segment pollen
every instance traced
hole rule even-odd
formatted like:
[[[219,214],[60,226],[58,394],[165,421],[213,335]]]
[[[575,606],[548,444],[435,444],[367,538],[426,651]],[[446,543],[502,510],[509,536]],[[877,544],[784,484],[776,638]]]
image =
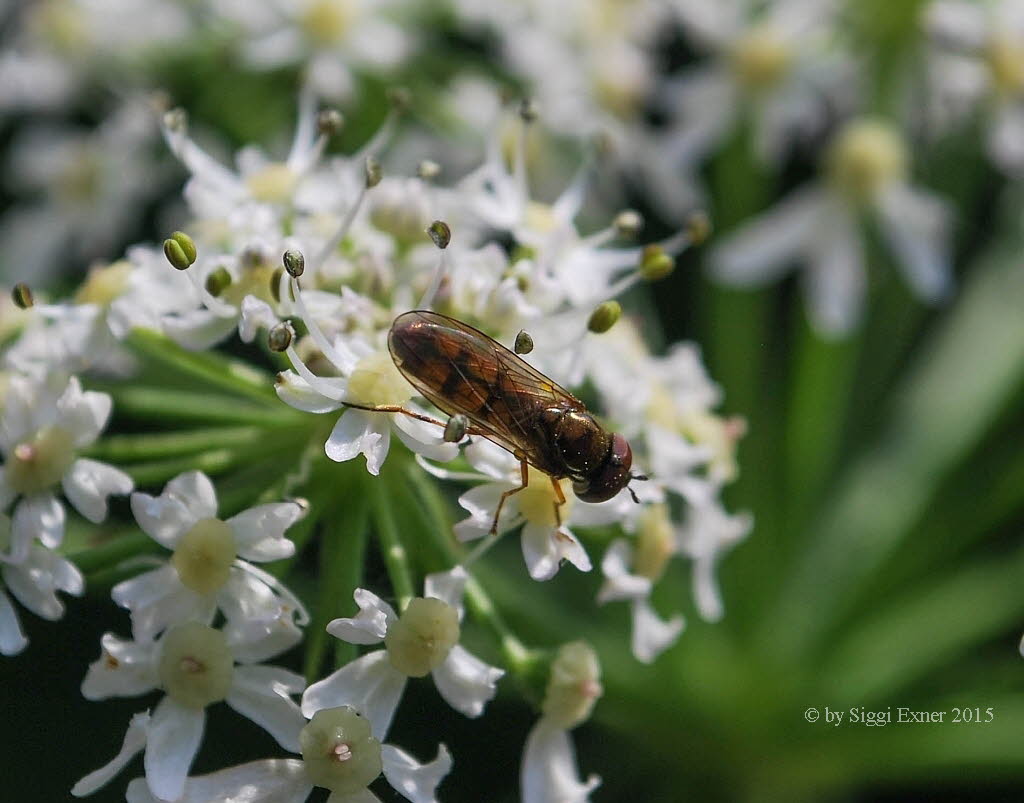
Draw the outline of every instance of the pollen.
[[[395,366],[389,353],[385,351],[379,351],[370,354],[360,360],[350,377],[347,389],[348,399],[354,403],[369,405],[399,405],[409,400],[412,394],[412,388]]]

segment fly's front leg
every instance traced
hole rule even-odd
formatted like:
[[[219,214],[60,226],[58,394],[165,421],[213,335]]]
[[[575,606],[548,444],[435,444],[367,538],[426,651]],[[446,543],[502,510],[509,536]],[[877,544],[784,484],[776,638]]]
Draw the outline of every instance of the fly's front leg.
[[[446,423],[430,416],[407,409],[398,405],[364,405],[346,402],[341,403],[346,407],[369,411],[379,412],[396,413],[403,414],[412,418],[439,426],[443,429],[446,427]]]
[[[562,489],[560,482],[554,477],[549,476],[556,498],[553,504],[557,530],[561,530],[562,521],[561,516],[561,507],[567,502]]]
[[[500,498],[495,514],[489,534],[492,536],[496,535],[497,531],[500,514],[507,498],[523,490],[528,486],[529,476],[529,468],[528,463],[523,457],[521,453],[515,453],[514,456],[520,460],[521,478],[521,486],[503,492]]]

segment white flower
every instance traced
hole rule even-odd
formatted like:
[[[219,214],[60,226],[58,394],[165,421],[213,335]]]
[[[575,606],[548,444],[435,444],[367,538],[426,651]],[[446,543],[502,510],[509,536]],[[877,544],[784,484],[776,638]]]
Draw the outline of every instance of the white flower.
[[[76,456],[76,451],[93,443],[106,424],[113,403],[107,394],[83,390],[77,378],[73,377],[65,383],[54,376],[41,383],[22,376],[11,376],[6,393],[0,425],[0,448],[4,461],[0,475],[0,511],[16,499],[10,545],[0,556],[1,561],[20,563],[25,559],[34,539],[51,549],[59,545],[64,535],[65,511],[54,492],[60,483],[67,500],[88,520],[98,523],[106,517],[108,495],[129,493],[134,485],[128,475],[106,464]]]
[[[76,796],[86,796],[107,783],[136,754],[145,749],[146,783],[154,798],[176,801],[183,795],[189,767],[200,747],[206,718],[205,707],[221,700],[268,731],[286,751],[299,751],[298,733],[303,723],[301,712],[289,696],[301,692],[305,685],[302,676],[277,667],[258,665],[241,659],[238,651],[250,649],[234,635],[214,629],[195,621],[169,628],[158,641],[126,641],[108,633],[102,638],[103,654],[90,667],[81,689],[86,699],[97,700],[115,696],[136,696],[158,688],[166,693],[152,713],[133,716],[122,750],[110,763],[81,779],[71,791]]]
[[[600,667],[595,652],[585,642],[574,642],[562,646],[554,660],[542,708],[543,714],[527,737],[521,768],[521,791],[523,803],[584,803],[589,800],[590,793],[600,785],[600,777],[593,775],[583,782],[578,776],[575,753],[568,731],[588,719],[593,706],[603,692],[600,682]]]
[[[413,599],[399,617],[392,607],[366,589],[356,589],[354,597],[360,610],[356,617],[335,619],[327,627],[329,633],[352,644],[384,644],[385,649],[368,653],[309,687],[303,697],[302,708],[307,717],[319,709],[348,704],[358,709],[372,722],[374,734],[386,734],[409,677],[419,677],[431,673],[442,697],[454,708],[469,717],[478,717],[496,692],[496,684],[504,672],[481,661],[458,644],[464,587],[468,577],[460,566],[450,571],[427,575],[423,597]]]
[[[296,617],[300,626],[309,622],[301,603],[274,578],[251,564],[287,558],[294,554],[294,544],[283,534],[302,514],[302,508],[294,502],[265,504],[241,512],[226,520],[218,519],[215,488],[202,472],[188,472],[170,480],[159,498],[136,492],[131,497],[131,508],[141,528],[156,541],[174,553],[162,566],[120,583],[111,590],[114,601],[131,612],[133,632],[137,640],[152,640],[168,626],[193,619],[209,624],[219,609],[229,621],[251,626]]]
[[[859,321],[866,291],[866,269],[858,214],[862,209],[874,216],[911,289],[924,301],[935,303],[949,294],[952,280],[949,247],[949,211],[945,203],[933,195],[910,185],[906,179],[907,153],[901,137],[888,124],[870,119],[853,120],[838,134],[830,149],[827,178],[795,191],[775,207],[748,222],[721,241],[710,257],[716,277],[737,285],[766,284],[799,262],[806,267],[804,278],[810,318],[817,331],[828,337],[848,334]]]
[[[693,588],[698,611],[706,621],[717,621],[722,617],[724,610],[714,571],[720,555],[748,535],[754,523],[750,513],[728,514],[717,499],[706,496],[691,500],[678,534],[679,552],[692,560]]]
[[[27,556],[19,563],[0,563],[0,655],[16,655],[29,643],[20,626],[14,606],[5,591],[12,595],[28,609],[42,618],[51,621],[59,620],[64,614],[64,606],[55,592],[60,591],[79,596],[84,592],[83,576],[74,565],[54,551],[37,544],[31,544]],[[0,546],[5,546],[10,537],[11,523],[10,518],[0,512]]]
[[[331,790],[329,803],[380,803],[379,799],[366,786],[382,773],[394,789],[412,803],[436,803],[436,788],[451,769],[452,760],[444,744],[440,745],[437,757],[430,763],[420,764],[411,755],[371,734],[367,721],[352,707],[319,710],[297,736],[305,759],[272,759],[257,761],[186,780],[179,803],[230,803],[244,799],[248,803],[302,803],[317,785]],[[129,783],[127,794],[128,803],[160,803],[142,778]]]

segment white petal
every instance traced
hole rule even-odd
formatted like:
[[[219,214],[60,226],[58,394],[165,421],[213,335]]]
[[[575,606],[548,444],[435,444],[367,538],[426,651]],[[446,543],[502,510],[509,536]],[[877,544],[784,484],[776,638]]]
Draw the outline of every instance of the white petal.
[[[602,604],[610,601],[642,598],[649,595],[652,587],[650,579],[632,574],[630,569],[634,548],[624,539],[615,539],[607,549],[601,563],[601,569],[606,579],[597,596],[597,603]]]
[[[301,711],[307,718],[311,718],[318,710],[346,705],[353,707],[370,721],[373,735],[380,741],[384,740],[408,678],[392,666],[385,650],[379,650],[367,654],[347,664],[326,678],[308,687],[302,698]]]
[[[815,188],[798,190],[772,208],[744,224],[736,231],[726,236],[712,252],[710,258],[714,275],[724,281],[740,285],[752,285],[770,282],[794,265],[818,224],[822,192]]]
[[[262,562],[276,560],[289,557],[294,554],[295,548],[293,543],[284,536],[285,531],[301,517],[303,510],[297,503],[288,502],[264,504],[241,512],[227,521],[234,533],[239,556],[247,560]]]
[[[452,759],[445,745],[439,745],[437,757],[429,764],[420,764],[409,754],[390,744],[382,744],[381,749],[384,776],[391,786],[413,803],[436,803],[436,788],[450,771],[452,766]]]
[[[172,550],[176,547],[177,540],[189,530],[197,521],[181,500],[162,495],[158,497],[135,491],[130,498],[130,505],[134,516],[141,529],[163,546]]]
[[[988,131],[987,142],[988,150],[992,158],[1000,168],[1014,178],[1020,178],[1024,165],[1024,145],[1021,140],[1024,135],[1024,108],[1017,102],[1005,102],[998,105]]]
[[[57,404],[61,425],[73,434],[75,446],[80,447],[93,443],[103,429],[109,417],[112,407],[112,400],[108,394],[97,392],[83,392],[77,377],[72,377]]]
[[[14,510],[11,532],[10,549],[8,553],[0,556],[0,560],[17,563],[22,562],[27,558],[33,541],[37,539],[44,545],[52,549],[58,547],[64,537],[65,511],[54,495],[49,493],[42,493],[20,499]]]
[[[343,794],[335,792],[331,793],[328,797],[326,803],[383,803],[378,797],[368,789],[363,789],[354,793],[348,794]]]
[[[7,595],[0,591],[0,654],[7,656],[17,655],[29,643],[22,630],[14,607]]]
[[[393,416],[392,421],[395,426],[395,432],[401,441],[413,452],[431,460],[446,462],[455,458],[459,453],[458,444],[443,442],[443,431],[436,425],[421,421],[406,415],[398,414]]]
[[[217,517],[217,499],[214,487],[210,479],[202,471],[191,471],[179,475],[168,482],[162,496],[178,499],[185,505],[195,520]]]
[[[462,603],[465,586],[469,578],[465,568],[461,566],[457,566],[452,569],[444,572],[433,573],[426,576],[424,583],[424,596],[439,599],[458,610],[461,618],[462,612]]]
[[[444,662],[432,674],[440,694],[452,707],[469,717],[477,717],[483,712],[484,706],[496,695],[496,683],[505,674],[503,670],[486,664],[459,645],[455,645]]]
[[[289,698],[289,694],[299,694],[305,686],[304,678],[277,666],[235,666],[232,687],[225,700],[231,707],[263,728],[275,738],[282,748],[294,753],[301,752],[298,735],[306,722],[297,704]]]
[[[811,322],[822,335],[841,336],[850,332],[859,321],[866,287],[865,267],[858,223],[846,208],[835,202],[829,207],[828,212],[819,222],[819,228],[808,248],[808,266],[804,276]]]
[[[93,523],[98,523],[104,520],[107,514],[107,497],[112,494],[129,494],[134,487],[131,477],[125,473],[109,465],[88,459],[80,458],[74,462],[62,480],[62,485],[65,495],[78,512]]]
[[[327,626],[327,632],[336,637],[353,644],[375,644],[381,642],[385,637],[389,623],[398,619],[392,607],[367,589],[357,588],[352,595],[360,610],[355,617],[333,619]]]
[[[150,715],[146,712],[141,712],[133,715],[127,730],[119,753],[106,765],[90,773],[77,782],[71,790],[71,794],[80,797],[89,795],[105,785],[123,769],[146,745]]]
[[[11,593],[27,608],[41,618],[51,621],[59,620],[64,615],[64,605],[57,596],[56,591],[64,591],[81,596],[84,590],[84,580],[79,570],[71,563],[57,553],[37,545],[32,545],[29,555],[22,564],[2,565],[3,582]]]
[[[147,784],[154,795],[164,800],[175,801],[182,796],[189,769],[201,743],[205,722],[205,709],[190,709],[180,705],[166,696],[157,706],[149,724],[144,763]]]
[[[241,314],[239,322],[239,335],[241,340],[246,343],[252,343],[260,329],[271,329],[278,323],[278,319],[269,305],[264,301],[252,295],[246,295],[241,304]]]
[[[279,616],[273,620],[244,618],[240,619],[229,619],[222,628],[233,655],[239,663],[255,663],[266,660],[282,653],[299,643],[302,638],[302,631],[296,623],[293,610],[283,608]]]
[[[653,609],[646,599],[636,599],[632,607],[632,627],[631,650],[637,660],[644,663],[650,663],[666,649],[675,643],[685,626],[685,619],[679,613],[667,621],[662,620]]]
[[[303,762],[298,759],[268,759],[240,765],[202,776],[188,778],[185,785],[184,794],[176,803],[303,803],[308,797],[313,787],[307,777]],[[163,803],[158,798],[154,797],[143,779],[135,779],[127,786],[126,803]]]
[[[952,288],[952,269],[950,249],[950,208],[936,197],[901,184],[893,187],[882,197],[880,219],[881,227],[891,247],[896,254],[905,276],[915,294],[924,301],[933,302],[946,298]]]
[[[557,572],[563,559],[567,560],[582,571],[590,571],[592,565],[586,552],[575,536],[564,528],[560,529],[528,522],[523,528],[521,539],[522,552],[530,575],[533,579],[541,581],[551,579]]]
[[[156,643],[150,642],[138,642],[122,639],[111,633],[105,633],[101,639],[102,651],[100,658],[90,665],[81,687],[82,694],[88,700],[98,700],[113,696],[132,696],[145,693],[155,688],[159,684],[155,664]]]
[[[488,531],[493,521],[494,515],[503,493],[517,487],[517,483],[495,483],[491,482],[475,487],[462,494],[459,498],[459,504],[471,514],[472,518],[480,522],[486,521]],[[508,499],[502,510],[502,514],[498,524],[498,532],[504,532],[518,525],[521,519],[514,496]]]
[[[579,779],[574,748],[567,732],[548,723],[542,717],[527,736],[520,776],[523,803],[583,803],[588,800],[591,792],[600,785],[600,778],[592,774],[584,783]]]
[[[724,608],[721,596],[714,573],[714,569],[716,561],[714,553],[695,558],[693,565],[693,588],[698,610],[701,616],[705,621],[714,622],[719,621],[724,614]]]
[[[306,380],[291,371],[279,372],[275,386],[275,390],[279,398],[287,404],[302,411],[314,413],[324,413],[336,410],[341,406],[339,402],[313,389]],[[329,378],[322,378],[323,381],[329,381]],[[343,392],[343,385],[338,392]]]
[[[186,349],[193,351],[201,351],[211,347],[228,337],[235,328],[237,320],[235,315],[222,315],[204,308],[188,312],[165,316],[162,320],[163,331],[169,337]]]
[[[348,408],[339,418],[325,446],[325,452],[332,461],[343,462],[354,458],[360,454],[365,454],[369,473],[377,475],[389,449],[390,439],[390,429],[386,415]]]

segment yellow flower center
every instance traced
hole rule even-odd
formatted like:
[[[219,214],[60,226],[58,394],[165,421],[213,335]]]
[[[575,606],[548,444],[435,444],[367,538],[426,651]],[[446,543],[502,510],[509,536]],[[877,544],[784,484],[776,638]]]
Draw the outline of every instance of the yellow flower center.
[[[79,304],[94,304],[102,307],[106,307],[123,293],[127,285],[133,267],[127,260],[120,260],[108,265],[97,266],[90,269],[86,278],[78,289],[74,297],[75,302]]]
[[[51,487],[60,481],[74,460],[75,456],[73,437],[69,431],[59,426],[52,426],[41,430],[30,440],[17,444],[9,455],[5,468],[7,481],[14,490],[21,494],[31,494]]]
[[[753,27],[740,36],[733,45],[730,55],[732,68],[739,84],[748,91],[755,92],[769,89],[777,85],[783,80],[789,69],[792,61],[792,51],[775,29],[765,23]]]
[[[541,472],[531,467],[529,471],[529,485],[511,498],[515,500],[523,516],[531,523],[553,528],[558,524],[555,511],[558,500],[550,478]],[[569,517],[575,498],[571,490],[571,481],[566,478],[557,481],[566,503],[557,506],[563,523]]]
[[[327,45],[334,44],[342,40],[352,23],[354,14],[349,0],[315,0],[306,7],[299,21],[300,25],[310,40],[321,45]]]
[[[1016,94],[1024,90],[1024,43],[1002,33],[996,33],[990,39],[984,52],[985,58],[997,93],[1009,95]]]
[[[162,688],[178,703],[190,708],[201,708],[224,699],[230,690],[233,676],[233,657],[222,632],[197,622],[190,622],[168,630],[162,641],[158,672]]]
[[[647,578],[656,583],[663,574],[668,561],[675,552],[676,541],[666,505],[662,504],[655,504],[645,508],[640,517],[637,542],[635,547],[633,572]]]
[[[458,642],[460,635],[460,627],[456,610],[443,601],[433,598],[413,598],[398,620],[389,624],[384,642],[391,664],[399,671],[411,677],[422,677],[442,664],[451,650]]]
[[[908,156],[905,144],[896,130],[889,124],[880,120],[862,119],[848,124],[837,136],[830,147],[827,159],[828,175],[840,192],[856,202],[866,203],[875,199],[879,192],[892,183],[903,179],[907,173]]]
[[[355,403],[369,405],[400,405],[409,400],[413,390],[411,386],[398,370],[387,351],[379,351],[370,354],[360,360],[350,377],[347,390],[348,399]]]
[[[542,707],[543,714],[560,727],[568,730],[588,719],[596,700],[604,693],[600,682],[600,667],[596,654],[588,644],[578,640],[561,647],[553,663]]]
[[[287,203],[291,200],[299,177],[284,163],[277,162],[268,164],[246,178],[246,185],[252,197],[257,201],[282,204]]]
[[[381,745],[372,735],[369,722],[349,706],[318,710],[300,733],[299,738],[306,774],[312,783],[330,790],[340,796],[347,797],[365,789],[382,771]]]
[[[231,566],[236,556],[236,546],[233,532],[228,524],[218,519],[208,518],[199,521],[179,540],[171,560],[183,585],[201,594],[209,594],[221,588],[228,581]]]

